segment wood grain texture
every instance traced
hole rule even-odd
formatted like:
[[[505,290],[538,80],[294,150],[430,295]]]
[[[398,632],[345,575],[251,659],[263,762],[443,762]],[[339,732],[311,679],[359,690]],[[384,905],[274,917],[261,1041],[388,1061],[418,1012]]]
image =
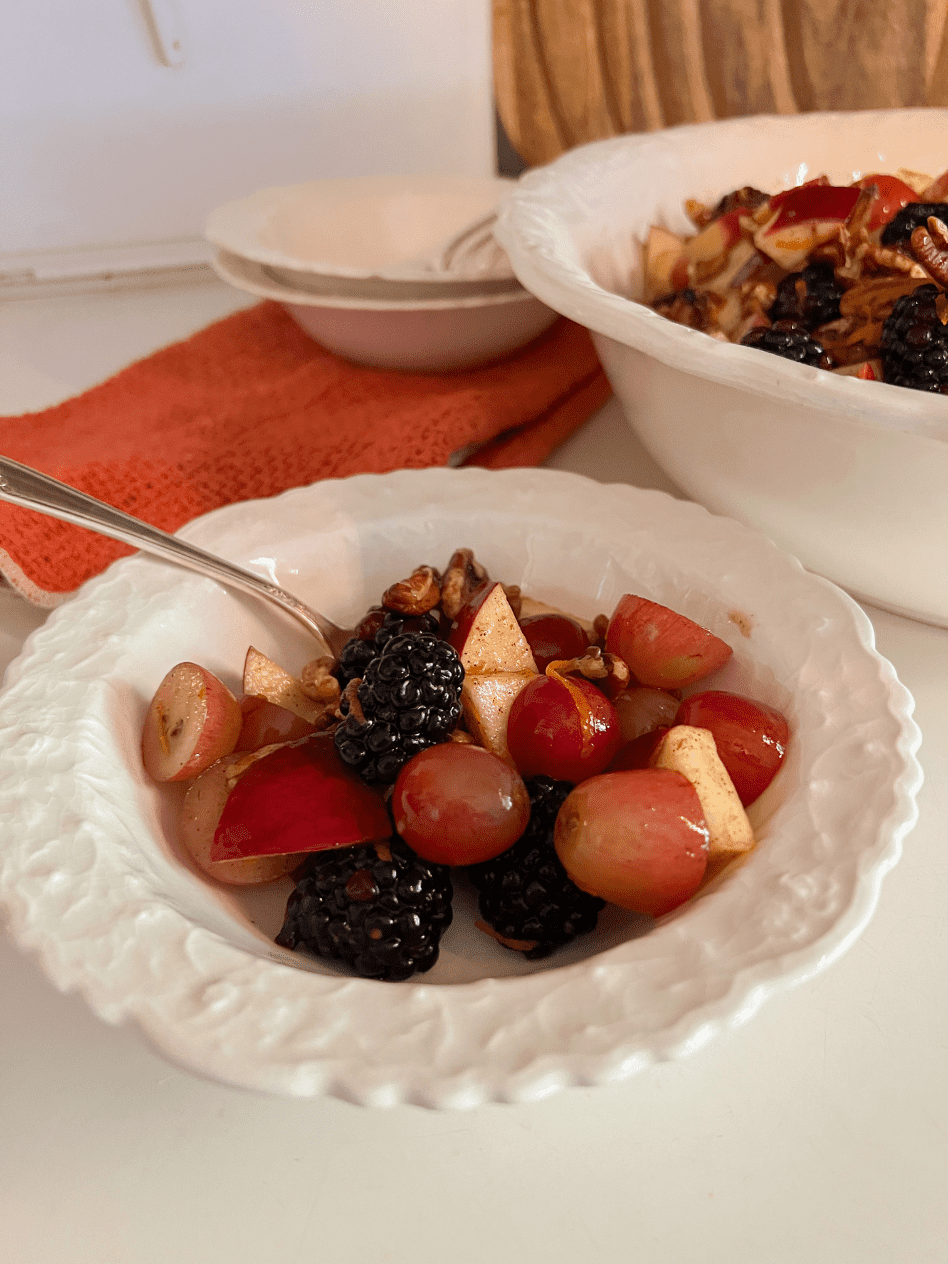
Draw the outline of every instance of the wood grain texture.
[[[497,110],[513,145],[529,165],[545,162],[572,145],[623,132],[652,130],[681,123],[750,114],[948,104],[948,0],[492,0]]]

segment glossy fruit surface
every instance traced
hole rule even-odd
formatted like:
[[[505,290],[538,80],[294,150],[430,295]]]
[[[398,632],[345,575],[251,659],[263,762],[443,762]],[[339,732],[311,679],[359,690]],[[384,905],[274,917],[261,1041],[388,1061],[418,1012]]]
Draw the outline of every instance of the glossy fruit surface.
[[[213,673],[194,663],[184,661],[172,668],[163,679],[150,704],[144,720],[141,745],[144,767],[151,777],[158,782],[185,780],[198,775],[234,749],[242,724],[241,708],[232,693]]]
[[[643,769],[652,766],[652,759],[659,747],[664,736],[670,729],[666,726],[659,727],[622,744],[609,767],[609,771],[617,771]]]
[[[894,175],[874,173],[863,177],[856,182],[856,188],[865,189],[874,184],[877,191],[870,208],[864,225],[870,232],[889,222],[904,206],[920,200],[918,194],[906,183]]]
[[[557,675],[551,668],[546,675],[539,676],[524,687],[511,705],[507,729],[508,749],[522,776],[542,775],[575,783],[603,771],[610,763],[621,743],[621,728],[615,707],[592,683],[580,677]]]
[[[287,708],[261,697],[244,695],[240,700],[242,724],[235,751],[250,751],[257,750],[266,745],[290,742],[306,736],[314,731],[314,725]]]
[[[630,742],[662,726],[669,726],[673,723],[680,704],[679,698],[667,691],[643,686],[624,690],[613,701],[618,713],[624,742]]]
[[[211,847],[212,861],[301,853],[387,838],[391,833],[391,824],[382,797],[344,766],[335,749],[331,733],[318,735],[284,746],[257,760],[239,779],[225,802]]]
[[[589,640],[585,631],[577,621],[565,615],[544,613],[521,618],[520,625],[534,656],[539,672],[544,672],[548,664],[553,661],[577,658],[585,654],[589,645]]]
[[[182,805],[180,820],[180,837],[191,858],[201,870],[216,880],[231,885],[254,885],[275,880],[288,874],[299,862],[298,855],[257,856],[215,862],[211,860],[211,849],[216,829],[225,803],[243,764],[247,764],[247,755],[234,753],[220,760],[195,779],[189,786]]]
[[[778,710],[727,691],[706,691],[691,696],[682,702],[675,720],[676,724],[708,729],[713,735],[719,756],[727,771],[744,806],[753,802],[768,786],[783,762],[789,735],[789,728],[785,718]]]
[[[557,818],[554,841],[557,853],[571,880],[581,889],[627,909],[659,917],[694,895],[706,871],[708,855],[708,833],[697,792],[684,776],[671,770],[650,769],[603,774],[578,785],[564,802]]]
[[[606,650],[622,658],[640,684],[668,690],[681,688],[703,678],[724,665],[733,654],[729,645],[695,622],[669,608],[627,593],[620,600],[610,620],[606,637]]]
[[[516,842],[530,821],[530,798],[522,778],[499,757],[477,746],[448,741],[418,754],[403,767],[394,786],[391,807],[397,833],[424,859],[447,865],[471,865],[493,858]]]

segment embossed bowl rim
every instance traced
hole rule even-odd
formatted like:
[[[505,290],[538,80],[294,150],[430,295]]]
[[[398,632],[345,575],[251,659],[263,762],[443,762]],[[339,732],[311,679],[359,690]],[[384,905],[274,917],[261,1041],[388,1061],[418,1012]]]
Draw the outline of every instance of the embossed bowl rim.
[[[337,619],[354,619],[398,569],[468,543],[497,576],[588,617],[630,587],[676,607],[728,639],[736,652],[720,687],[742,686],[763,700],[786,698],[794,735],[782,775],[752,810],[760,842],[749,861],[705,897],[671,914],[647,934],[528,966],[501,950],[472,965],[465,932],[431,974],[400,985],[379,984],[309,968],[267,941],[243,913],[173,856],[168,790],[147,784],[136,752],[141,716],[168,661],[188,656],[234,678],[250,637],[264,652],[305,655],[305,646],[263,608],[207,581],[138,556],[121,561],[89,584],[30,637],[1,694],[0,898],[17,944],[36,953],[56,987],[77,991],[109,1023],[131,1021],[169,1059],[225,1083],[296,1096],[333,1095],[364,1104],[461,1108],[489,1101],[530,1101],[567,1087],[620,1081],[654,1062],[691,1054],[724,1028],[744,1023],[771,995],[820,971],[843,952],[870,919],[882,883],[914,821],[921,774],[912,698],[874,647],[872,625],[853,600],[748,529],[667,496],[550,470],[415,470],[331,481],[219,510],[189,524],[182,535],[272,576]]]

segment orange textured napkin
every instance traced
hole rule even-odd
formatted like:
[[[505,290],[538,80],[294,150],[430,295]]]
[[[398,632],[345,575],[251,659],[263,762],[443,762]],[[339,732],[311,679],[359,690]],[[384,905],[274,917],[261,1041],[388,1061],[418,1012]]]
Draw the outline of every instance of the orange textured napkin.
[[[494,365],[458,373],[435,375],[404,374],[355,366],[317,346],[275,303],[265,302],[227,318],[132,365],[97,387],[43,412],[0,419],[0,448],[4,455],[35,467],[167,531],[224,504],[271,495],[325,478],[460,463],[499,468],[540,463],[609,397],[609,388],[586,330],[563,319],[520,353]],[[132,552],[126,546],[28,510],[0,503],[0,574],[37,605],[53,605],[116,558]]]

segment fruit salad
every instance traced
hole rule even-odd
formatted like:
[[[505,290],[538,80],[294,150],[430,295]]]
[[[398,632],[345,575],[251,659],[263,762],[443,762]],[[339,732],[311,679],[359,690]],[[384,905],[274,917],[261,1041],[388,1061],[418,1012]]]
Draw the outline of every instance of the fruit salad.
[[[732,655],[727,643],[683,615],[635,594],[624,594],[611,614],[588,622],[543,605],[489,576],[468,549],[459,549],[442,572],[426,564],[390,587],[360,621],[337,659],[316,658],[296,676],[250,646],[239,699],[216,676],[195,663],[179,663],[162,680],[145,716],[142,738],[143,765],[156,782],[187,782],[180,822],[181,840],[199,870],[220,882],[243,885],[294,879],[278,944],[342,963],[365,978],[398,981],[431,968],[452,915],[453,884],[461,873],[478,891],[479,928],[510,950],[536,960],[594,929],[606,903],[658,918],[691,899],[710,879],[748,854],[756,842],[745,809],[765,790],[781,766],[790,733],[784,716],[761,702],[704,686]]]
[[[871,173],[846,186],[834,184],[824,175],[791,189],[772,194],[747,186],[731,192],[712,208],[693,200],[684,206],[697,231],[688,237],[653,226],[644,247],[645,299],[662,316],[717,337],[830,371],[948,395],[948,171],[936,178],[902,169],[898,174]]]

